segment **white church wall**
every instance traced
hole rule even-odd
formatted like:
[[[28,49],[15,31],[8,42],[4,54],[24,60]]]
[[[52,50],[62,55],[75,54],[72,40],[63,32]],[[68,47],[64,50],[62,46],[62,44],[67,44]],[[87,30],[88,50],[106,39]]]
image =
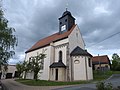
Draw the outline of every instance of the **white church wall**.
[[[88,79],[88,80],[92,80],[93,79],[93,75],[92,64],[92,59],[91,62],[91,67],[89,67],[89,61],[87,60],[91,57],[86,57],[87,67]]]
[[[76,47],[77,46],[81,47],[79,48],[85,49],[85,45],[81,34],[80,31],[80,30],[77,25],[76,26],[69,36],[68,39],[69,37],[69,44],[70,52],[72,52]]]
[[[58,71],[59,72],[58,75],[58,81],[65,81],[65,68],[59,68]]]
[[[59,47],[55,48],[55,62],[58,62],[59,60],[59,51],[62,51],[62,61],[66,66],[66,47],[68,46],[62,46],[64,47]]]
[[[48,47],[41,48],[37,50],[30,52],[27,53],[26,56],[25,60],[30,60],[28,59],[32,56],[36,56],[37,54],[38,52],[38,54],[43,52],[43,50],[45,50],[44,54],[46,54],[46,58],[44,60],[44,66],[43,70],[39,71],[43,73],[40,73],[38,78],[42,80],[48,80],[49,78],[49,73],[50,59],[50,46],[46,46]],[[32,75],[34,74],[30,74]],[[33,76],[29,76],[31,77]],[[31,78],[31,79],[32,79],[33,78]]]
[[[55,49],[55,62],[58,62],[59,60],[59,51],[62,51],[62,61],[66,66],[66,58],[67,60],[66,56],[67,52],[66,54],[67,50],[66,47],[67,47],[66,43],[68,43],[68,38],[66,39],[64,39],[60,41],[54,43]]]
[[[85,63],[85,58],[82,56],[74,56],[73,58],[72,56],[73,62],[72,66],[73,64],[73,72],[74,74],[73,73],[74,80],[86,80],[86,74],[85,70],[86,72]]]
[[[68,38],[62,40],[55,42],[54,41],[54,46],[57,46],[63,44],[68,43]]]

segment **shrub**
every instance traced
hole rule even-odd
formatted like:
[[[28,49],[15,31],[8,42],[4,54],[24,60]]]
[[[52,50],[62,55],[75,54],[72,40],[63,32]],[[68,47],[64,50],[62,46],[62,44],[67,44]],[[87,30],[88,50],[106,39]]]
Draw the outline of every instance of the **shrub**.
[[[113,87],[111,83],[104,84],[106,83],[102,82],[98,82],[96,86],[97,88],[97,90],[113,90]]]

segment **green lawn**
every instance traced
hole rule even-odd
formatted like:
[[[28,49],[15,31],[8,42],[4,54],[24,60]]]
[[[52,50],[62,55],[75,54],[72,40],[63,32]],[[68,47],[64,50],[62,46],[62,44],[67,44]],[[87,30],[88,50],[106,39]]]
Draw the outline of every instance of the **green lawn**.
[[[94,71],[93,73],[93,77],[95,81],[99,81],[104,80],[108,78],[113,74],[120,74],[120,71],[105,71],[107,72]]]
[[[56,86],[65,85],[69,85],[82,84],[89,83],[91,81],[82,81],[68,82],[59,82],[51,81],[41,80],[37,80],[39,81],[24,79],[26,80],[22,79],[18,79],[15,81],[22,83],[26,85],[35,86]]]
[[[69,85],[82,84],[91,83],[95,81],[100,81],[108,78],[113,74],[120,74],[120,71],[110,71],[104,72],[94,71],[93,76],[94,76],[94,80],[92,81],[81,81],[67,82],[57,82],[53,81],[39,80],[38,81],[25,79],[18,79],[15,81],[22,83],[26,85],[35,86],[56,86],[65,85]]]

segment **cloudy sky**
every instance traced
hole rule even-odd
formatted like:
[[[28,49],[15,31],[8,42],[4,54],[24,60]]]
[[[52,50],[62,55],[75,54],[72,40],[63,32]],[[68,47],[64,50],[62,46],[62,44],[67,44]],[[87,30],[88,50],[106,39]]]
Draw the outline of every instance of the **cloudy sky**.
[[[104,55],[108,55],[111,59],[112,54],[115,53],[120,53],[120,4],[120,0],[3,0],[2,4],[4,11],[5,16],[9,21],[9,26],[13,27],[16,29],[16,33],[15,33],[18,38],[18,45],[16,48],[16,54],[9,62],[10,64],[14,64],[18,62],[19,61],[23,61],[24,59],[26,49],[27,50],[36,42],[41,39],[58,31],[58,18],[61,17],[62,13],[65,11],[66,5],[67,4],[68,9],[76,19],[76,23],[77,23],[80,29],[86,45],[86,49],[93,55],[99,55],[97,54]]]

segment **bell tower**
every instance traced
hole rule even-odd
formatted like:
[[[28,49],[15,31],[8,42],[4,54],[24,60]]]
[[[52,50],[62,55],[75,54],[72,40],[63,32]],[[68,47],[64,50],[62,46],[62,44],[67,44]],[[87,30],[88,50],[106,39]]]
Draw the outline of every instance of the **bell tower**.
[[[71,14],[71,12],[67,11],[67,8],[66,10],[63,14],[62,17],[59,18],[59,34],[61,34],[70,30],[75,23],[75,19]]]

